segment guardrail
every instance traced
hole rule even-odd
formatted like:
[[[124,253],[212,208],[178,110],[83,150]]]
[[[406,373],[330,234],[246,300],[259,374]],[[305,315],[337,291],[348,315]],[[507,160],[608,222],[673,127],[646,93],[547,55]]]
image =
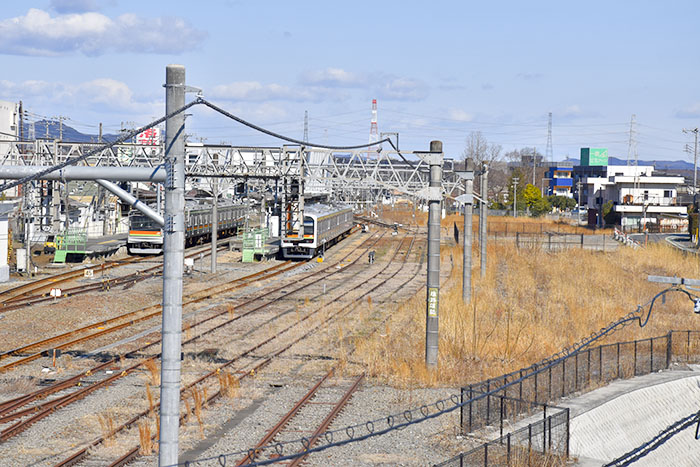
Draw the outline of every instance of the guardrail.
[[[631,238],[628,234],[621,230],[615,227],[613,237],[615,240],[635,249],[641,246],[638,242]]]

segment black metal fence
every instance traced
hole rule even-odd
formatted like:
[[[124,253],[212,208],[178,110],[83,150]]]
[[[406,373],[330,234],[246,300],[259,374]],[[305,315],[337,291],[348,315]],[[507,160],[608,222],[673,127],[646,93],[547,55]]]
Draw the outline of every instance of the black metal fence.
[[[436,465],[442,467],[484,466],[505,465],[551,465],[564,464],[569,455],[569,446],[570,434],[569,430],[570,412],[568,408],[564,408],[542,405],[543,413],[543,418],[493,440]],[[523,405],[533,408],[529,403],[510,398],[500,397],[499,405],[507,417],[508,410],[504,407]]]
[[[569,410],[546,404],[579,391],[591,389],[617,379],[631,378],[668,368],[672,362],[696,363],[700,361],[700,330],[670,331],[662,336],[602,345],[577,352],[550,363],[536,365],[465,387],[461,389],[462,408],[460,414],[461,433],[472,433],[486,427],[499,428],[499,438],[437,465],[444,466],[497,465],[538,465],[545,462],[549,465],[563,465],[569,453]],[[503,431],[518,420],[542,410],[542,419],[506,435]]]
[[[494,397],[501,396],[541,403],[550,402],[579,391],[620,379],[646,374],[668,368],[673,359],[690,362],[697,360],[700,353],[700,331],[672,331],[663,336],[597,346],[573,354],[559,360],[555,364],[537,365],[461,388],[461,397],[463,401],[468,401],[481,393],[488,393],[511,382],[518,381],[518,383],[497,391],[492,395],[467,403],[462,407],[460,420],[462,433],[470,433],[496,421],[500,415],[498,407],[494,402]]]

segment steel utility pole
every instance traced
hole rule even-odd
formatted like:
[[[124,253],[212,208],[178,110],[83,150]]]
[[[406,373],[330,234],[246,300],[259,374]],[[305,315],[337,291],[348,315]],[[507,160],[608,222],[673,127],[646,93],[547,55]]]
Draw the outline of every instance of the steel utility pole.
[[[184,165],[185,145],[184,137],[185,125],[185,116],[182,112],[167,119],[166,124],[165,158],[166,164],[165,201],[165,217],[163,255],[163,288],[160,417],[159,466],[174,465],[178,463],[178,433],[179,429],[181,336],[182,322],[182,299],[184,251],[184,206],[185,169]],[[184,106],[185,102],[185,67],[181,65],[167,65],[166,70],[166,115]]]
[[[579,181],[577,181],[578,195],[578,223],[580,226],[581,222],[581,189],[582,183],[579,179]]]
[[[425,356],[426,366],[430,369],[436,369],[438,358],[439,291],[440,281],[440,231],[442,190],[441,186],[443,154],[441,141],[431,141],[430,146],[429,160],[430,172],[430,183],[428,191],[429,206],[428,229],[428,260],[426,322],[426,333]]]
[[[696,194],[697,188],[697,164],[698,142],[698,134],[699,130],[697,127],[692,129],[683,129],[682,131],[685,133],[694,133],[694,161],[693,182],[694,194]]]
[[[513,180],[513,217],[517,219],[517,186],[519,181],[519,177],[514,177]]]
[[[481,187],[480,224],[479,226],[480,230],[480,263],[481,269],[480,274],[482,278],[486,275],[487,255],[487,215],[488,205],[487,201],[488,169],[488,164],[483,162],[481,178]]]

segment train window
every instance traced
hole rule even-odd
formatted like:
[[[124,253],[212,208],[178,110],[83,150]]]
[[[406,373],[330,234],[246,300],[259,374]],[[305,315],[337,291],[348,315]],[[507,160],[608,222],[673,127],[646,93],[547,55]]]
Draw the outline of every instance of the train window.
[[[306,216],[304,218],[304,235],[313,235],[314,233],[314,228],[313,224],[314,222],[313,218]]]
[[[130,225],[132,230],[154,231],[162,229],[157,223],[144,215],[138,214],[130,216]]]

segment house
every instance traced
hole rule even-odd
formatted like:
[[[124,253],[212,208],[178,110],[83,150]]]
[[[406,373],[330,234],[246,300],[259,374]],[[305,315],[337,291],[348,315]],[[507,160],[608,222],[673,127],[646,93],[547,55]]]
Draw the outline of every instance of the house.
[[[680,230],[687,224],[687,207],[678,202],[678,187],[685,183],[684,178],[680,176],[655,176],[653,166],[584,166],[573,169],[581,184],[580,196],[581,204],[589,209],[589,222],[597,222],[599,226],[604,223],[599,214],[606,203],[612,202],[614,211],[619,214],[622,228],[626,230],[638,230],[642,228],[651,228],[657,230]],[[592,217],[594,212],[597,218]]]
[[[565,196],[570,198],[573,197],[573,166],[550,166],[546,177],[549,182],[545,194],[550,195]]]

